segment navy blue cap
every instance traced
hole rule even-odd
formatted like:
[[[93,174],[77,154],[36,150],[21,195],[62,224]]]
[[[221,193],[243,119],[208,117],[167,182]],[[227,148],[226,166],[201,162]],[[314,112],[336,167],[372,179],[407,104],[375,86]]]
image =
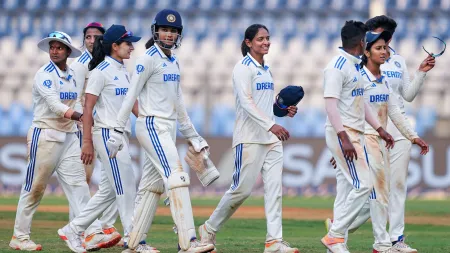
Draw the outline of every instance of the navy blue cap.
[[[282,89],[279,93],[276,98],[276,100],[273,106],[274,115],[279,117],[283,117],[287,115],[288,114],[288,110],[286,109],[290,106],[293,106],[298,104],[302,99],[304,96],[304,91],[302,87],[300,86],[294,86],[290,85]]]
[[[365,49],[367,49],[368,44],[372,43],[378,40],[379,39],[381,39],[385,40],[386,44],[392,37],[392,35],[388,30],[387,32],[386,30],[380,33],[379,33],[371,31],[366,32],[365,39]]]
[[[131,31],[127,31],[123,25],[113,25],[109,28],[108,28],[103,36],[103,41],[107,43],[111,43],[111,44],[120,40],[120,41],[135,42],[139,41],[142,37],[134,36],[133,37],[133,33]]]
[[[173,27],[180,30],[180,34],[183,28],[181,15],[177,11],[169,9],[164,9],[157,13],[157,14],[152,24],[153,25],[158,26],[162,26]]]

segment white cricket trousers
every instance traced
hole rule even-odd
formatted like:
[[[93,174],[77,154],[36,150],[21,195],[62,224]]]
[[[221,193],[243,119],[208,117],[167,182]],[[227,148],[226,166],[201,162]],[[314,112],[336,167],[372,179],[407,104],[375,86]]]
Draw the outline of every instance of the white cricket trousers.
[[[93,222],[106,210],[117,205],[120,217],[124,230],[124,235],[127,236],[131,231],[133,211],[136,194],[136,183],[132,165],[131,157],[129,151],[129,138],[125,133],[123,136],[123,148],[117,154],[115,158],[109,158],[109,153],[106,147],[106,143],[110,136],[110,129],[103,128],[94,130],[93,135],[93,141],[95,150],[102,164],[102,176],[99,189],[89,201],[84,209],[70,224],[73,229],[78,233],[84,232],[90,225]]]
[[[408,168],[412,143],[408,140],[403,139],[395,142],[394,147],[389,151],[390,167],[390,183],[389,206],[389,229],[390,239],[392,242],[402,240],[405,226],[405,205],[407,194],[407,184]]]
[[[330,236],[338,238],[344,238],[346,232],[355,219],[369,197],[373,186],[371,179],[369,167],[367,161],[367,154],[365,146],[364,133],[346,127],[345,130],[356,151],[358,158],[357,160],[350,161],[344,158],[342,145],[333,127],[326,127],[326,144],[336,161],[338,168],[342,174],[337,173],[337,184],[336,188],[337,194],[334,206],[334,219],[333,224],[329,232]]]
[[[240,144],[234,147],[235,169],[231,186],[225,193],[212,215],[205,223],[207,229],[216,233],[221,229],[224,224],[250,195],[259,174],[261,171],[264,185],[264,193],[265,213],[267,221],[267,230],[266,241],[282,239],[282,180],[283,158],[283,150],[282,143],[279,141],[272,144]]]
[[[114,227],[115,221],[116,221],[119,214],[116,203],[114,203],[108,207],[103,213],[99,220],[100,223],[103,228],[106,229],[113,227]],[[86,174],[86,179],[89,186],[90,182],[95,166],[96,158],[98,155],[94,148],[94,158],[91,165],[84,165],[85,170]],[[80,148],[82,148],[82,140],[83,136],[82,131],[79,131],[75,133],[79,137]],[[69,220],[72,221],[75,217],[73,214],[72,210],[70,208],[69,213]],[[105,171],[102,167],[101,172],[101,179],[102,179],[107,176],[102,174],[106,173],[105,172]]]
[[[30,238],[32,218],[42,198],[48,182],[53,173],[56,172],[61,186],[69,202],[70,208],[76,216],[80,213],[90,199],[90,194],[88,186],[86,182],[86,176],[84,168],[80,158],[81,152],[79,145],[79,141],[75,133],[66,133],[51,129],[43,129],[31,127],[27,134],[28,156],[28,166],[25,181],[21,192],[17,210],[14,231],[14,236],[21,240]],[[101,227],[99,223],[94,223],[89,230],[96,231],[101,231]]]

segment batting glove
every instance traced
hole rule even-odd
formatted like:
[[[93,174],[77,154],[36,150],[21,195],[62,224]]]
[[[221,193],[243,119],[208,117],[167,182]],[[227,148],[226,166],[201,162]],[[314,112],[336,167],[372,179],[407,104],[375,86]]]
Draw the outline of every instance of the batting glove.
[[[123,146],[123,132],[122,132],[118,130],[114,129],[115,130],[110,133],[110,136],[106,144],[109,153],[109,157],[112,158],[116,157],[118,151],[122,150]]]
[[[201,152],[203,148],[204,149],[208,149],[209,146],[205,139],[200,136],[196,137],[190,138],[188,140],[191,144],[196,152]]]

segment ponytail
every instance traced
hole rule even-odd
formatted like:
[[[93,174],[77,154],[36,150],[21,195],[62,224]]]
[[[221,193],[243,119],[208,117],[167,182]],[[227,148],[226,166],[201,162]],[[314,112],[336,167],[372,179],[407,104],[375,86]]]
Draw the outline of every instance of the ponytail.
[[[104,59],[106,54],[105,53],[103,42],[103,35],[98,35],[100,36],[95,36],[95,40],[92,53],[92,59],[89,63],[89,71],[91,71],[97,67],[97,65],[101,63]]]
[[[241,44],[241,51],[243,56],[244,56],[248,55],[246,54],[250,52],[250,48],[247,45],[245,41],[245,39],[244,39]]]
[[[152,38],[148,40],[145,45],[146,49],[148,49],[155,44],[155,42],[153,38]]]
[[[364,53],[362,57],[361,56],[361,61],[360,66],[362,69],[362,67],[367,65],[368,59],[366,55]]]
[[[244,35],[244,40],[242,41],[241,48],[242,55],[245,56],[250,52],[250,48],[245,44],[246,39],[252,41],[257,34],[260,28],[264,29],[268,32],[269,32],[268,28],[265,26],[261,24],[253,24],[247,28]]]

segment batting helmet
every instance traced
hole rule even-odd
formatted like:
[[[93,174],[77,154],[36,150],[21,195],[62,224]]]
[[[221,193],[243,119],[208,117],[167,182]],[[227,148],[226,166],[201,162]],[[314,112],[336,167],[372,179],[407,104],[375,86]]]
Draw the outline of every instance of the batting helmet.
[[[153,22],[152,21],[151,29],[154,41],[158,43],[161,47],[168,49],[173,49],[179,47],[181,44],[182,36],[182,32],[183,28],[181,15],[177,11],[169,9],[165,9],[157,13]],[[178,35],[176,39],[172,45],[168,45],[159,39],[159,33],[157,32],[159,27],[170,27],[178,29]]]

